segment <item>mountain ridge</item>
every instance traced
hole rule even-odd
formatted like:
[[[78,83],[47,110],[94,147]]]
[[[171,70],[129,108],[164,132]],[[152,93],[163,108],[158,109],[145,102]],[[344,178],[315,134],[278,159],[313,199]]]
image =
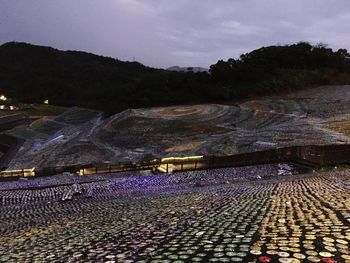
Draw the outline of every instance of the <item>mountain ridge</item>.
[[[0,92],[11,100],[26,103],[41,103],[45,101],[52,105],[72,107],[76,106],[100,110],[110,115],[130,108],[134,108],[211,103],[230,103],[248,98],[282,93],[316,86],[333,84],[338,85],[350,83],[350,56],[346,49],[333,50],[325,46],[320,45],[314,46],[306,42],[300,42],[292,45],[263,47],[241,55],[239,59],[220,60],[215,64],[210,66],[209,72],[193,72],[173,71],[149,67],[137,62],[126,62],[81,51],[63,51],[49,47],[38,46],[20,42],[10,42],[0,46]]]
[[[208,68],[198,67],[185,67],[175,66],[171,66],[173,67],[169,67],[165,70],[173,71],[184,72],[208,72],[209,70]]]

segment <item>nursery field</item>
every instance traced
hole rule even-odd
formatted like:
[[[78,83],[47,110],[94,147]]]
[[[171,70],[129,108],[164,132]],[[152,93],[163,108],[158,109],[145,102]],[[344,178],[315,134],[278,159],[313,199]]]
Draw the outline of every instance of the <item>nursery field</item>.
[[[59,176],[7,182],[0,190],[0,262],[192,262],[350,262],[350,172],[345,168],[300,175],[292,168],[282,164],[250,167],[195,171],[166,176],[162,175],[148,176],[132,173],[86,177]],[[280,176],[280,170],[288,168],[289,175]]]

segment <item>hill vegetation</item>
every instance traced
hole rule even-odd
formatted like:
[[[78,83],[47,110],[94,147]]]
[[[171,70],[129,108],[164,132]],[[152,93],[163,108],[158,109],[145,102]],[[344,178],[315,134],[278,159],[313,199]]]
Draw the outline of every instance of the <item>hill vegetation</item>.
[[[263,95],[280,93],[312,86],[330,84],[344,84],[350,82],[350,56],[346,49],[333,50],[324,45],[314,45],[304,42],[291,45],[264,47],[242,55],[237,59],[221,60],[211,66],[209,72],[178,72],[151,68],[136,62],[125,62],[115,59],[77,51],[60,51],[56,49],[23,43],[10,42],[0,46],[0,92],[13,99],[27,103],[41,103],[47,99],[51,104],[63,106],[77,106],[98,109],[110,114],[129,108],[195,103],[210,103],[221,102]]]
[[[189,72],[191,71],[196,73],[197,72],[208,72],[209,70],[209,69],[201,67],[185,67],[174,66],[167,68],[167,70],[172,71],[185,72]]]

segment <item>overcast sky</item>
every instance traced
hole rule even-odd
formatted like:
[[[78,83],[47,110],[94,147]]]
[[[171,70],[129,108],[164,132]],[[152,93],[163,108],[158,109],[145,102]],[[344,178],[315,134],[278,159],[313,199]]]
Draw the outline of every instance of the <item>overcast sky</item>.
[[[157,67],[166,67],[175,65],[186,66],[200,66],[207,67],[221,59],[236,58],[241,54],[262,46],[293,43],[303,40],[314,43],[323,42],[336,49],[343,47],[350,50],[350,0],[0,0],[0,44],[10,41],[20,41],[49,46],[65,50],[82,50],[125,60],[136,60],[147,65]]]

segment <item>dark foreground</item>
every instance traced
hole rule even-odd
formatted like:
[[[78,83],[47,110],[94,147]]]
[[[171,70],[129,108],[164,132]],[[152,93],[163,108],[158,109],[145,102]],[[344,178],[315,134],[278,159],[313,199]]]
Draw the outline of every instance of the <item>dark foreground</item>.
[[[65,182],[54,179],[28,184],[28,182],[7,183],[6,187],[12,186],[13,191],[0,190],[0,262],[180,262],[350,262],[350,171],[342,170],[302,175],[268,176],[276,172],[271,166],[245,171],[245,178],[239,169],[227,169],[191,172],[169,176],[160,175],[154,176],[96,177],[91,179],[64,179],[70,184],[75,181],[76,185],[58,185]]]

